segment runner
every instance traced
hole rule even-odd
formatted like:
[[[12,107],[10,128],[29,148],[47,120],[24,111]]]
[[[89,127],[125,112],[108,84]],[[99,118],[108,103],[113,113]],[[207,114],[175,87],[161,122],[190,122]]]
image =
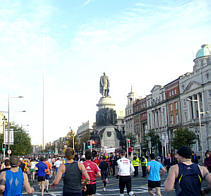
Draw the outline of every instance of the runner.
[[[64,181],[63,192],[63,196],[81,196],[82,194],[82,188],[81,183],[82,173],[87,183],[90,179],[89,176],[83,164],[78,161],[79,162],[74,161],[74,150],[71,148],[67,148],[65,152],[65,156],[67,160],[67,162],[65,165],[61,165],[58,170],[57,174],[51,186],[54,189],[57,184],[58,184],[64,174]]]
[[[61,161],[61,157],[60,157],[55,161],[54,165],[56,169],[56,174],[58,170],[58,169],[62,163]]]
[[[162,196],[161,195],[160,187],[161,185],[160,170],[162,170],[164,175],[165,171],[165,169],[161,163],[155,160],[155,156],[152,152],[152,154],[150,154],[151,161],[147,163],[147,172],[149,173],[148,180],[148,190],[150,195],[154,195],[153,188],[156,188],[156,192],[158,196]]]
[[[119,177],[119,184],[120,192],[120,196],[124,196],[124,189],[126,185],[127,191],[127,193],[131,196],[135,196],[135,195],[131,189],[132,188],[131,181],[131,172],[132,174],[135,170],[130,160],[126,158],[125,157],[126,153],[123,149],[121,152],[121,159],[118,160],[117,163],[119,171],[118,173]]]
[[[95,163],[91,161],[92,153],[90,150],[88,150],[85,152],[85,156],[86,160],[83,164],[85,167],[90,178],[90,183],[86,185],[87,189],[86,191],[83,191],[83,195],[87,195],[91,196],[96,193],[96,177],[100,177],[101,175],[100,170],[96,163]]]
[[[167,171],[168,174],[170,167],[174,164],[173,159],[171,156],[171,154],[168,154],[166,158],[165,156],[164,165],[166,167]]]
[[[11,166],[10,164],[10,160],[8,159],[7,158],[4,162],[4,168],[0,170],[0,173],[7,170],[10,170]]]
[[[19,159],[15,156],[11,156],[10,161],[11,165],[11,169],[6,171],[3,171],[0,176],[0,192],[5,194],[3,195],[5,196],[18,195],[22,195],[22,192],[23,184],[27,192],[31,194],[33,191],[34,193],[34,189],[30,187],[30,183],[29,185],[27,174],[22,172],[21,168],[19,168],[18,163]]]
[[[48,168],[46,164],[43,162],[45,161],[44,157],[41,157],[40,160],[40,162],[36,164],[36,166],[38,169],[38,182],[40,187],[41,193],[42,196],[44,195],[45,181],[46,170],[48,170]]]
[[[115,155],[115,154],[114,152],[111,156],[111,165],[112,171],[112,175],[115,176],[115,167],[117,163],[117,159]]]
[[[45,187],[44,191],[47,192],[48,192],[49,184],[49,182],[51,171],[52,166],[51,165],[48,161],[43,162],[46,164],[48,168],[45,172],[46,172],[45,179]]]
[[[208,170],[208,169],[203,166],[199,166],[198,164],[192,163],[191,159],[192,153],[191,149],[189,147],[183,146],[177,151],[177,155],[176,157],[179,163],[175,165],[170,168],[168,176],[164,184],[165,188],[165,191],[169,192],[169,191],[173,190],[175,184],[176,182],[176,194],[179,196],[185,196],[189,195],[193,196],[197,196],[201,195],[201,183],[202,179],[204,179],[208,182],[208,186],[211,187],[211,175]],[[208,192],[207,190],[204,192]]]
[[[108,174],[109,166],[107,162],[106,161],[105,162],[106,158],[104,155],[102,159],[104,160],[101,162],[100,161],[99,167],[101,170],[101,178],[103,182],[104,186],[103,191],[106,191],[106,185],[108,181]]]
[[[38,162],[36,160],[32,160],[31,163],[30,169],[31,175],[31,180],[34,184],[35,178],[36,171],[35,166]]]

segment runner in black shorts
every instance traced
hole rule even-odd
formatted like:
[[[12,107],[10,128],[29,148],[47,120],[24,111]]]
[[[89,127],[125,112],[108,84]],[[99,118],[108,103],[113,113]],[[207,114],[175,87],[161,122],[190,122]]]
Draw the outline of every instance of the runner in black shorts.
[[[46,181],[45,180],[45,176],[38,176],[38,182]]]
[[[161,196],[161,192],[160,189],[161,183],[160,170],[162,170],[163,174],[164,174],[166,170],[165,169],[161,163],[155,160],[155,156],[153,153],[151,155],[150,153],[150,157],[151,161],[147,163],[147,172],[149,173],[148,178],[148,191],[150,195],[154,195],[153,189],[156,188],[156,194],[159,196]]]
[[[87,191],[82,195],[92,195],[96,194],[96,184],[87,184],[89,185],[85,185],[87,186]]]
[[[148,180],[148,187],[154,189],[152,188],[161,187],[161,181],[154,181]]]
[[[35,165],[38,169],[38,183],[40,187],[41,193],[41,195],[44,195],[45,181],[46,170],[48,170],[48,168],[46,164],[44,163],[45,159],[46,158],[42,157],[40,158],[40,162]]]
[[[101,178],[104,184],[103,192],[104,191],[106,191],[106,185],[108,181],[108,174],[109,166],[107,162],[106,161],[105,162],[106,158],[107,157],[103,156],[103,160],[104,161],[100,162],[99,167],[101,170]]]

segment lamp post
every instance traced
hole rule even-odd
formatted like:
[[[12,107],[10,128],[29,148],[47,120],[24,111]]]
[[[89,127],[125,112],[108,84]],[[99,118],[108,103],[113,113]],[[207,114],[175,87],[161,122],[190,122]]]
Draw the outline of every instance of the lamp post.
[[[23,96],[14,97],[10,97],[8,94],[8,150],[10,150],[10,98],[23,98]],[[23,112],[25,112],[24,110]]]
[[[2,120],[3,120],[3,134],[5,138],[5,123],[7,120],[5,116],[4,116]],[[3,152],[3,157],[5,161],[5,153],[6,149],[5,146],[5,142],[3,138],[3,143],[4,147]]]

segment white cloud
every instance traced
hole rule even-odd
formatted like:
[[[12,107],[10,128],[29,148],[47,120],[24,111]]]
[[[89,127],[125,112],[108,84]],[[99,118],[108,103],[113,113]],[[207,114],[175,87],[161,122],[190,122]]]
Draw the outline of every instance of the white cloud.
[[[85,0],[85,3],[84,1],[83,6],[86,6],[91,3],[95,1],[96,0]]]

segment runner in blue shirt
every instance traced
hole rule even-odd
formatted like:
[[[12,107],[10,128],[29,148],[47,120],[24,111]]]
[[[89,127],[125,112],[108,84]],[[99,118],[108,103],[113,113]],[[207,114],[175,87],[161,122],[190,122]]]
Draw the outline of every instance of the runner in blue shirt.
[[[16,156],[11,156],[10,161],[11,165],[11,169],[1,172],[0,179],[0,193],[3,193],[4,196],[18,195],[21,196],[22,194],[23,185],[28,193],[30,193],[34,192],[34,189],[29,185],[27,174],[22,172],[21,168],[19,168],[18,164],[19,158]]]
[[[44,157],[41,157],[40,160],[40,162],[35,165],[38,169],[38,182],[40,186],[41,191],[41,195],[43,196],[44,192],[45,184],[45,177],[47,170],[48,172],[48,166],[43,162],[45,161]]]
[[[158,196],[162,196],[161,195],[160,187],[161,185],[160,170],[162,170],[164,174],[166,170],[165,169],[161,163],[155,160],[155,156],[154,154],[150,154],[151,161],[147,163],[147,172],[149,173],[148,180],[148,190],[150,195],[154,195],[153,188],[156,188],[156,192]]]

